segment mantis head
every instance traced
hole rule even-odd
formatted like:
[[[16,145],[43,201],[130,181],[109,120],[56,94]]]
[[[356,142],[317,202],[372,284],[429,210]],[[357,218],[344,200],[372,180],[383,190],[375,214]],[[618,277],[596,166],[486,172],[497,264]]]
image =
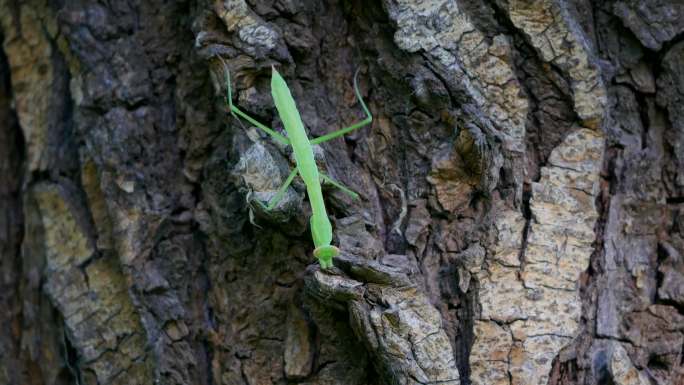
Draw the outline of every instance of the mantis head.
[[[318,258],[321,266],[321,268],[325,269],[329,268],[333,266],[332,262],[332,258],[340,254],[340,250],[336,247],[331,245],[321,246],[316,248],[313,253],[316,258]]]

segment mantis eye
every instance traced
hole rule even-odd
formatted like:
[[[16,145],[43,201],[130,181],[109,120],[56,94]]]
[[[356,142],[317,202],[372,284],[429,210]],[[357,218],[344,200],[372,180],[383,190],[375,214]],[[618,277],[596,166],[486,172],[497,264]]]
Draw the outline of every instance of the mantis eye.
[[[328,269],[333,267],[332,259],[340,253],[339,249],[337,247],[329,245],[324,246],[320,246],[314,250],[314,255],[318,258],[320,265],[322,269]]]
[[[337,256],[340,254],[340,250],[337,247],[330,245],[326,246],[322,246],[315,249],[313,253],[316,258],[321,259],[327,260]]]

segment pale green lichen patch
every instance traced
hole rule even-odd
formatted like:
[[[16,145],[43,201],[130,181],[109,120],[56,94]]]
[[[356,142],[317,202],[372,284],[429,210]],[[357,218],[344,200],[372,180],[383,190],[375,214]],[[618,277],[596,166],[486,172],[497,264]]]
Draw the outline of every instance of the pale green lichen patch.
[[[532,45],[539,53],[542,59],[561,68],[571,80],[570,84],[572,89],[575,110],[586,127],[593,128],[599,128],[604,116],[607,102],[606,90],[597,67],[593,62],[597,59],[589,57],[589,43],[582,30],[575,20],[567,15],[568,11],[563,3],[549,0],[532,2],[523,0],[514,0],[509,2],[508,9],[511,21],[524,32]]]
[[[390,18],[397,26],[394,39],[399,47],[410,52],[424,51],[447,69],[449,76],[457,80],[479,107],[499,128],[505,138],[504,145],[509,151],[524,152],[525,125],[527,120],[528,102],[514,71],[510,41],[506,36],[500,35],[488,40],[483,33],[477,29],[468,16],[459,6],[457,2],[444,0],[419,2],[404,0],[385,1]]]
[[[475,275],[480,284],[480,301],[482,311],[475,329],[475,339],[470,358],[472,384],[541,384],[547,382],[553,359],[578,333],[581,311],[581,301],[578,290],[579,275],[588,267],[594,236],[594,226],[598,216],[595,205],[604,138],[600,133],[589,129],[579,129],[572,133],[551,153],[549,166],[543,168],[540,181],[532,184],[532,196],[530,202],[531,218],[527,239],[523,243],[523,218],[521,213],[509,211],[496,223],[499,239],[488,267]],[[486,364],[494,357],[502,357],[501,351],[509,350],[509,358],[499,359],[493,367]],[[573,180],[568,185],[560,185],[557,180]],[[510,334],[511,338],[494,336],[504,332]]]

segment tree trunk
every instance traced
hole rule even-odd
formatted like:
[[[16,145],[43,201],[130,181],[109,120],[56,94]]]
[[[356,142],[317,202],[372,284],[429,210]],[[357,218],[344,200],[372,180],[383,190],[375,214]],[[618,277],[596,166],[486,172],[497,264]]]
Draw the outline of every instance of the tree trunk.
[[[494,0],[270,1],[248,0],[176,1],[0,0],[0,306],[0,384],[185,384],[218,385],[331,384],[568,385],[573,384],[684,385],[684,6],[679,0]],[[287,80],[310,137],[320,136],[364,118],[351,82],[358,67],[360,89],[374,118],[371,125],[315,147],[320,170],[360,193],[358,201],[324,183],[325,200],[334,231],[334,242],[342,251],[331,270],[321,270],[314,259],[305,186],[297,179],[273,211],[262,210],[293,167],[291,150],[230,113],[226,104],[226,69],[230,70],[234,104],[277,131],[281,125],[270,94],[271,65]]]

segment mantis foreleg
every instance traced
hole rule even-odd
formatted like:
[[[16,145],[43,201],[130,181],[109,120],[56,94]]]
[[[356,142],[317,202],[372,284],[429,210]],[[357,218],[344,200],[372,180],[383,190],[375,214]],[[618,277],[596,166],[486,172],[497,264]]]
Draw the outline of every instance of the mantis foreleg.
[[[290,185],[298,172],[298,168],[294,168],[283,184],[278,190],[275,196],[270,200],[266,209],[269,211],[273,209],[283,197],[287,189]]]
[[[230,72],[227,65],[223,59],[219,57],[223,63],[226,76],[226,81],[227,95],[226,100],[229,106],[230,111],[233,116],[237,118],[236,114],[243,118],[253,125],[267,133],[277,141],[285,145],[289,145],[290,141],[286,137],[263,124],[258,121],[242,111],[232,103],[232,93],[230,76]]]
[[[355,192],[342,184],[341,183],[336,181],[330,177],[323,173],[319,172],[320,178],[324,181],[331,184],[342,191],[343,192],[347,194],[353,199],[359,199],[359,195]]]
[[[366,105],[361,96],[358,86],[357,79],[359,70],[357,70],[354,77],[354,90],[358,100],[362,107],[367,117],[363,120],[350,126],[319,137],[311,140],[311,145],[319,144],[327,141],[344,135],[354,130],[362,127],[372,122],[372,116],[369,111]]]
[[[284,136],[268,127],[257,121],[243,112],[233,105],[231,105],[231,113],[233,112],[237,114],[258,128],[259,128],[268,134],[274,139],[279,142],[285,145],[289,145],[290,143],[288,139]]]

